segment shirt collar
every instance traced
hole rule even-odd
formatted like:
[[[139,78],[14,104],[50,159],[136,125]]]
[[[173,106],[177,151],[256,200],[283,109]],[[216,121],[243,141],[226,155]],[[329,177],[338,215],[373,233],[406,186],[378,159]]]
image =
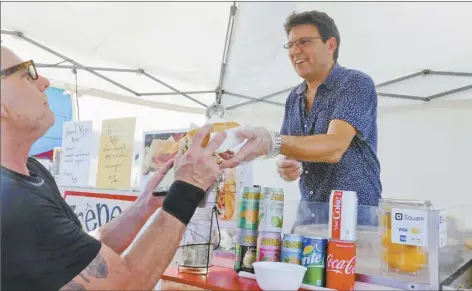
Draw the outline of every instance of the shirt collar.
[[[337,63],[335,63],[335,64],[330,72],[326,78],[320,85],[320,86],[324,86],[328,89],[332,89],[335,87],[336,81],[341,72],[342,67]],[[303,81],[298,87],[296,91],[297,95],[306,95],[307,85],[306,81]]]

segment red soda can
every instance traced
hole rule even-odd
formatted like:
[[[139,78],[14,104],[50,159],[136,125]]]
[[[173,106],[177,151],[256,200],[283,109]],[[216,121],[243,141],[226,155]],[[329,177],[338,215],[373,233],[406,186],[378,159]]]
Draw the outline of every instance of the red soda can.
[[[335,240],[329,240],[327,251],[326,274],[326,287],[339,290],[354,290],[354,287],[356,279],[355,267],[356,261],[356,242]]]

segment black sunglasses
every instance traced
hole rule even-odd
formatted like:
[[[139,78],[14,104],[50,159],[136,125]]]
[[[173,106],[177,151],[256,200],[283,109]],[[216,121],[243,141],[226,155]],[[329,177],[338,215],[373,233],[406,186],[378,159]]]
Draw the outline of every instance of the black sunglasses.
[[[24,62],[6,69],[1,71],[1,79],[3,79],[21,70],[26,69],[28,74],[31,79],[36,80],[39,78],[33,59],[28,61]]]

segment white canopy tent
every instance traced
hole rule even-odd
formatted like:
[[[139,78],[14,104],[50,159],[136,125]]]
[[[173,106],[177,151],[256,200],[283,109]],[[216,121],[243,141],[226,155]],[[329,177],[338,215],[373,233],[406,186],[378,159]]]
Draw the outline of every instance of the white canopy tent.
[[[79,96],[87,95],[157,108],[196,114],[203,113],[206,106],[218,101],[227,108],[227,116],[243,123],[256,124],[278,129],[283,116],[283,105],[290,89],[301,81],[292,68],[283,45],[287,41],[282,24],[292,11],[316,10],[325,11],[335,20],[341,35],[339,62],[344,66],[361,70],[369,74],[379,86],[379,153],[383,169],[384,190],[391,196],[429,198],[426,194],[417,196],[419,192],[436,192],[435,197],[446,191],[458,192],[466,186],[465,164],[471,164],[472,137],[463,133],[462,126],[472,127],[472,35],[472,3],[430,2],[351,2],[241,2],[234,4],[229,2],[181,3],[17,3],[1,3],[2,43],[17,51],[23,58],[33,59],[41,66],[40,72],[52,80],[53,85],[75,91],[77,86]],[[438,150],[451,145],[449,140],[455,140],[456,152],[438,154]],[[415,159],[417,167],[404,165]],[[446,133],[449,143],[440,137]],[[443,169],[460,169],[453,173]],[[442,155],[450,158],[437,161]],[[430,184],[429,179],[442,185]]]
[[[376,83],[383,88],[379,92],[381,106],[394,99],[420,99],[433,95],[431,99],[447,96],[452,93],[437,95],[454,89],[469,90],[472,62],[470,55],[472,40],[470,14],[472,3],[397,3],[375,2],[354,3],[326,2],[243,2],[235,4],[228,2],[185,3],[181,2],[163,3],[93,3],[27,3],[2,3],[2,42],[27,58],[32,58],[38,63],[42,73],[50,78],[55,85],[74,91],[77,83],[80,93],[151,105],[147,100],[165,108],[196,112],[215,101],[215,93],[229,110],[252,111],[256,109],[271,112],[274,108],[268,105],[281,107],[289,89],[301,81],[292,69],[283,45],[286,41],[282,23],[291,12],[315,9],[324,11],[334,18],[341,33],[341,40],[339,61],[342,65],[361,70],[371,75]],[[414,80],[416,90],[388,89],[389,81],[408,76],[424,76],[425,69],[431,71],[431,81],[426,86],[419,77]],[[449,85],[436,88],[430,86],[445,83]],[[264,97],[260,103],[250,99]],[[404,104],[417,104],[418,100]],[[71,69],[79,70],[77,76]],[[253,106],[245,106],[249,100]],[[164,104],[183,106],[173,107]]]

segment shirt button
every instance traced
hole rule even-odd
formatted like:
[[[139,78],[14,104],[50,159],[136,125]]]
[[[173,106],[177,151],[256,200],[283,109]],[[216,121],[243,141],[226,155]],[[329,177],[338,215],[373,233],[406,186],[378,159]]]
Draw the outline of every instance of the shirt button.
[[[305,171],[305,174],[308,174],[308,171]]]
[[[310,191],[310,194],[313,194],[313,191]]]

